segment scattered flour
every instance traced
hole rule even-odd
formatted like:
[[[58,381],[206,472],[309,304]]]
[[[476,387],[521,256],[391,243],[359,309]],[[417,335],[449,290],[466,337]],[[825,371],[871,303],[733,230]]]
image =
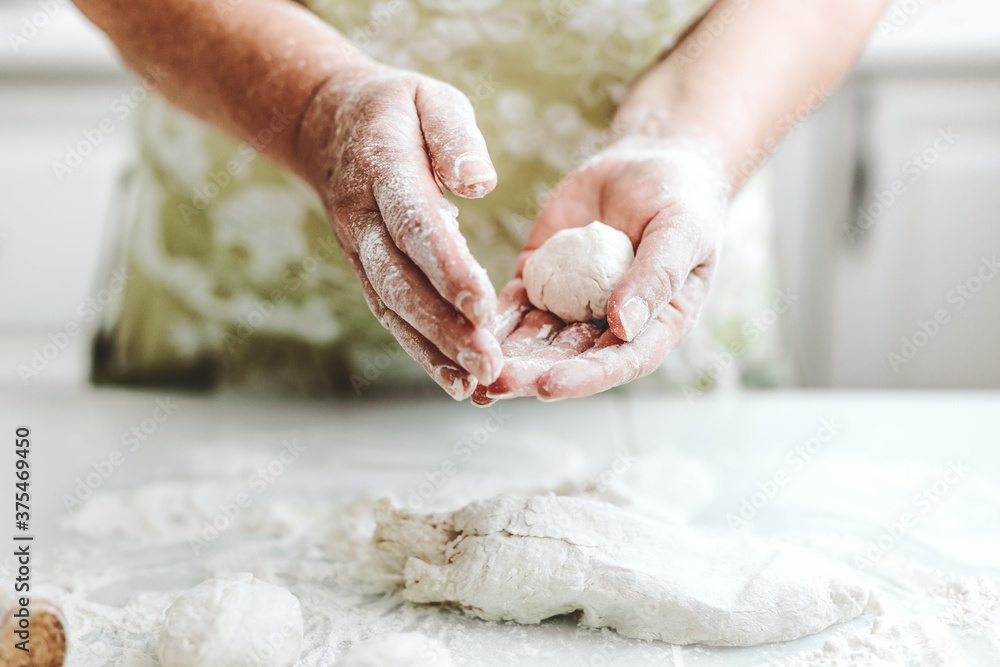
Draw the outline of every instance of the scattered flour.
[[[449,650],[440,642],[417,633],[390,633],[361,643],[348,651],[337,663],[338,667],[453,667]]]
[[[188,483],[172,482],[155,482],[124,491],[97,491],[80,507],[73,510],[61,520],[62,527],[83,534],[95,536],[127,536],[147,544],[164,544],[187,539],[198,531],[219,512],[220,503],[231,500],[244,489],[241,485],[215,482]]]
[[[205,665],[216,667],[291,667],[300,657],[303,639],[303,621],[299,601],[285,589],[260,580],[250,573],[237,573],[223,578],[206,580],[178,597],[166,611],[159,635],[158,654],[164,667],[199,667]]]
[[[59,604],[69,621],[72,640],[67,664],[82,667],[114,665],[153,667],[164,613],[183,591],[205,579],[246,572],[287,589],[300,600],[304,622],[304,643],[300,667],[326,667],[344,659],[353,647],[397,633],[420,633],[446,646],[459,664],[470,667],[498,664],[567,664],[563,648],[552,648],[553,628],[478,621],[406,601],[397,588],[398,575],[387,576],[378,569],[373,545],[375,498],[361,497],[339,502],[262,496],[241,514],[234,529],[240,531],[240,539],[215,541],[196,559],[186,543],[218,510],[218,504],[246,488],[244,484],[222,481],[192,483],[153,483],[122,491],[98,491],[64,520],[63,527],[85,540],[85,546],[66,546],[39,565],[37,594]],[[860,618],[828,630],[814,649],[792,653],[793,644],[762,647],[774,666],[823,665],[963,665],[964,653],[955,653],[956,640],[971,640],[1000,656],[1000,599],[995,582],[987,577],[951,574],[923,566],[891,553],[860,576],[876,593]],[[563,480],[553,478],[516,486],[507,481],[506,490],[528,495],[554,490],[561,494],[604,500],[646,514],[672,502],[674,477],[670,460],[635,465],[610,488],[603,488],[599,479]],[[609,664],[670,664],[670,645],[636,642],[611,631],[575,630],[556,620],[580,647]],[[864,543],[840,537],[791,535],[786,540],[848,564]],[[454,484],[439,504],[452,510],[480,497],[505,491],[503,481],[498,479],[481,484]],[[702,492],[677,511],[657,513],[682,522],[711,499],[712,490]],[[713,654],[715,649],[694,646],[683,653]],[[717,655],[721,664],[748,664],[724,661],[732,652]],[[565,648],[565,634],[555,645]]]
[[[900,607],[891,595],[873,596],[866,614],[872,621],[859,628],[853,627],[839,631],[818,650],[803,652],[769,664],[769,667],[887,667],[892,665],[930,667],[958,666],[966,664],[959,654],[959,648],[952,634],[942,621],[931,616],[910,615]]]

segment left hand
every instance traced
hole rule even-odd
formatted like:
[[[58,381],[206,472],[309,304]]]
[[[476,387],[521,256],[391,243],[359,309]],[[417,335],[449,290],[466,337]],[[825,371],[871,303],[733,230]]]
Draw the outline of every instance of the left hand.
[[[520,256],[516,276],[500,293],[497,314],[490,326],[503,347],[505,362],[500,376],[489,386],[480,384],[472,396],[477,405],[487,405],[501,398],[535,395],[544,400],[589,396],[653,372],[668,352],[677,346],[693,328],[708,294],[710,281],[719,257],[728,182],[710,146],[694,139],[629,136],[610,145],[561,182],[544,206]],[[521,278],[526,259],[554,233],[564,228],[587,225],[596,219],[629,235],[636,250],[635,261],[609,297],[607,322],[565,323],[551,313],[536,309],[529,303]]]

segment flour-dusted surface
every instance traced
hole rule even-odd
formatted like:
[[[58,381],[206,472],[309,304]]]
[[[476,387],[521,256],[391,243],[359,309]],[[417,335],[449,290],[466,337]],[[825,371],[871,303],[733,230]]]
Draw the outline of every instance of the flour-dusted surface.
[[[450,652],[441,642],[417,633],[391,633],[367,640],[350,649],[337,662],[338,667],[453,667]]]
[[[290,667],[298,661],[303,642],[303,624],[299,601],[286,590],[244,572],[205,581],[179,596],[166,610],[160,631],[157,652],[164,667],[245,667],[252,664],[261,667]]]
[[[591,627],[612,627],[628,637],[683,645],[746,646],[795,639],[857,617],[868,603],[869,592],[856,573],[802,548],[767,543],[748,535],[718,536],[684,526],[652,520],[612,505],[587,499],[551,495],[528,498],[502,496],[476,501],[451,514],[418,515],[383,502],[377,509],[376,549],[386,570],[402,576],[405,598],[413,602],[451,604],[480,619],[536,623],[553,616],[581,612],[581,623]]]
[[[120,434],[149,416],[154,397],[104,391],[63,401],[56,416],[50,402],[33,403],[28,394],[2,395],[1,418],[42,425],[32,464],[37,476],[35,592],[60,604],[70,622],[72,667],[153,667],[164,612],[180,594],[205,580],[245,571],[290,591],[301,602],[305,635],[300,667],[331,666],[361,643],[394,633],[418,633],[444,645],[460,667],[623,667],[637,665],[744,667],[817,664],[907,666],[908,655],[949,656],[946,666],[993,667],[1000,652],[1000,617],[996,609],[1000,537],[984,528],[1000,510],[1000,453],[981,438],[1000,406],[986,394],[913,395],[753,394],[731,401],[607,397],[543,405],[515,401],[489,413],[443,403],[302,404],[289,402],[180,398],[178,412],[75,509],[67,512],[63,500],[118,444]],[[452,610],[410,603],[375,569],[372,540],[376,499],[385,494],[415,513],[449,513],[475,500],[510,493],[528,497],[549,492],[609,501],[634,513],[730,534],[728,517],[752,497],[755,512],[738,532],[803,547],[854,569],[880,602],[857,618],[796,641],[745,648],[680,647],[631,639],[613,630],[580,627],[575,617],[559,617],[534,625],[483,621]],[[964,473],[925,513],[912,499],[949,471],[949,459]],[[206,525],[225,525],[223,509],[241,492],[253,498],[224,532],[206,535]],[[802,449],[824,421],[833,417],[841,427],[818,451]],[[275,462],[285,440],[294,437],[304,452],[283,470]],[[884,536],[904,511],[918,519],[900,539]],[[780,470],[789,478],[775,490],[765,484]],[[197,534],[210,538],[196,554],[189,541]],[[275,471],[260,488],[260,469]]]

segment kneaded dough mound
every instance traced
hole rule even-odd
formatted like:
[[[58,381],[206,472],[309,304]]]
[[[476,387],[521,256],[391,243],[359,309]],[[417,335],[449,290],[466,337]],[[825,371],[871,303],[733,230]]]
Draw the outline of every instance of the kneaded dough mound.
[[[399,577],[405,598],[415,603],[447,603],[479,618],[533,624],[556,615],[580,612],[582,625],[614,628],[628,637],[682,644],[745,646],[796,639],[858,616],[867,604],[869,592],[854,572],[813,552],[787,544],[769,543],[745,534],[717,535],[650,519],[606,503],[586,499],[551,495],[528,498],[500,496],[472,503],[453,513],[422,515],[396,508],[384,499],[376,509],[375,546],[383,568]]]
[[[634,258],[632,243],[626,234],[597,220],[586,226],[566,229],[556,233],[534,252],[525,264],[523,279],[530,302],[537,308],[550,311],[566,322],[598,320],[606,317],[608,300],[614,288],[630,266]]]
[[[289,667],[298,661],[302,649],[303,635],[303,620],[298,599],[285,589],[257,579],[250,573],[238,573],[225,578],[207,580],[179,596],[167,610],[158,643],[158,652],[163,667],[245,667],[249,665],[264,667]]]

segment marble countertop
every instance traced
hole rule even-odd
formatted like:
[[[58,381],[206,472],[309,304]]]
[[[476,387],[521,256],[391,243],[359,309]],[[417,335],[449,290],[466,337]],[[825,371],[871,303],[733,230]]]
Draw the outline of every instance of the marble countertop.
[[[104,390],[51,388],[43,391],[0,389],[0,430],[11,435],[19,424],[32,428],[33,514],[39,578],[61,549],[97,545],[100,539],[67,534],[58,524],[66,515],[65,498],[118,451],[120,460],[98,490],[115,491],[163,481],[192,482],[239,478],[260,459],[274,456],[291,437],[304,452],[267,490],[268,496],[332,501],[373,494],[391,494],[403,501],[427,490],[449,460],[455,471],[425,499],[447,501],[459,489],[487,494],[532,482],[592,478],[627,465],[609,478],[610,484],[641,485],[675,518],[707,529],[732,530],[734,516],[760,536],[824,533],[874,541],[901,512],[912,512],[920,520],[891,546],[894,554],[946,572],[987,576],[1000,584],[1000,449],[996,429],[1000,392],[919,392],[795,391],[722,395],[690,403],[680,396],[618,395],[548,404],[523,399],[482,410],[444,400],[302,402],[228,396],[208,397]],[[587,664],[587,639],[566,623],[548,623],[533,631],[542,651],[551,638],[565,662],[541,661],[536,664]],[[170,565],[186,586],[199,581],[198,565],[182,544],[175,549],[136,550],[135,557]],[[767,651],[687,652],[685,665],[754,665]],[[792,643],[787,650],[820,646],[829,632]],[[12,479],[13,455],[0,457],[0,479]],[[464,631],[489,633],[490,624],[468,621]],[[642,643],[635,650],[661,655],[664,648]],[[934,491],[936,480],[957,479]],[[128,594],[127,576],[118,591]],[[129,450],[136,435],[142,442]]]

